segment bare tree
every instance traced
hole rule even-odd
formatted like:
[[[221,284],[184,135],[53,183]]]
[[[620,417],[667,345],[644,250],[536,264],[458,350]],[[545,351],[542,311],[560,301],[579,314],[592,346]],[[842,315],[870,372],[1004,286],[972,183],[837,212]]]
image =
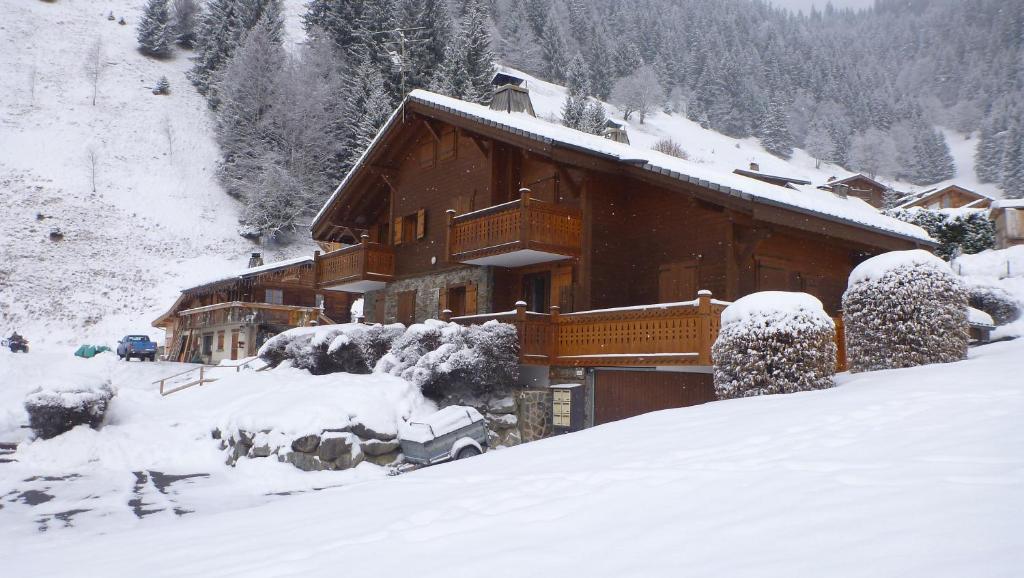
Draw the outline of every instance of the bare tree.
[[[92,105],[95,106],[97,98],[98,86],[103,66],[102,58],[103,54],[102,40],[97,38],[90,48],[85,66],[86,73],[92,85]]]
[[[98,164],[98,152],[94,144],[87,147],[85,160],[85,164],[90,177],[92,193],[97,193],[96,181]]]
[[[174,132],[169,116],[164,115],[161,131],[166,140],[168,148],[168,158],[169,162],[173,163],[173,158]]]
[[[611,102],[622,109],[624,119],[628,120],[633,112],[637,112],[641,124],[643,124],[647,115],[661,107],[665,100],[665,94],[654,68],[650,66],[643,66],[630,75],[619,79],[612,88],[611,97]]]

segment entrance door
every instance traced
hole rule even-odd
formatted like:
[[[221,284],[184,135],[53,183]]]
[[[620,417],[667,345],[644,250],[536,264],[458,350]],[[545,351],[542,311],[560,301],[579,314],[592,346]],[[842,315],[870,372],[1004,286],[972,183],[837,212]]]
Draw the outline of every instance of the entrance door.
[[[238,353],[239,331],[238,329],[231,330],[230,357],[231,360],[238,360]]]
[[[692,373],[657,371],[606,371],[595,371],[594,392],[594,425],[602,424],[659,410],[695,405],[715,400],[712,375],[708,373]]]
[[[659,268],[659,302],[667,303],[692,300],[696,298],[698,279],[698,265],[695,260],[665,264]]]
[[[527,304],[527,309],[532,312],[545,313],[549,311],[550,307],[550,300],[551,274],[549,270],[544,272],[532,273],[523,276],[522,286],[522,292],[523,298]]]
[[[406,291],[398,293],[397,314],[397,321],[408,326],[413,324],[415,320],[416,290]]]
[[[204,334],[202,344],[202,354],[205,361],[209,362],[212,356],[213,342],[214,336],[211,332],[210,334]]]

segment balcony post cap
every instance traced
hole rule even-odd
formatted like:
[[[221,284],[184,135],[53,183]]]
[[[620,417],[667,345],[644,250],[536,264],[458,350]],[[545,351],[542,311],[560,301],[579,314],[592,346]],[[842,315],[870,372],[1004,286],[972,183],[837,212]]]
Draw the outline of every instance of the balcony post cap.
[[[365,232],[360,235],[360,242],[364,244],[368,242],[370,238],[369,234]]]
[[[452,311],[449,309],[444,309],[441,313],[441,320],[447,322],[451,321],[452,315]]]
[[[516,302],[515,305],[517,308],[521,307],[525,308],[527,305],[528,304],[524,301],[520,300]]]
[[[697,292],[698,297],[699,296],[704,296],[711,297],[712,295],[712,291],[706,289],[702,289]]]
[[[457,210],[449,208],[444,212],[451,214],[455,214]]]

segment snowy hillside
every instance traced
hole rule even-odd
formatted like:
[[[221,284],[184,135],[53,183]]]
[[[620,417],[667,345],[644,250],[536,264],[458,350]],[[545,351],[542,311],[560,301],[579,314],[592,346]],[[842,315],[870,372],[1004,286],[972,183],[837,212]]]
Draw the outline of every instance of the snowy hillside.
[[[212,271],[244,267],[249,251],[262,250],[237,235],[237,204],[223,193],[214,178],[218,151],[211,134],[211,119],[203,100],[183,76],[190,63],[184,50],[165,62],[146,58],[137,52],[135,25],[143,3],[139,0],[62,0],[58,2],[0,2],[0,40],[9,48],[0,52],[0,185],[8,201],[0,216],[0,333],[16,328],[37,344],[97,341],[109,343],[125,332],[150,331],[149,322],[170,305],[177,290]],[[162,75],[170,79],[171,95],[155,96],[149,90]],[[90,68],[99,63],[95,106]],[[300,243],[285,254],[309,253],[310,246]],[[124,27],[106,18],[109,12],[126,20]],[[49,240],[53,228],[61,230],[64,240]],[[281,256],[279,251],[263,249],[269,259]]]
[[[1024,388],[1018,374],[1024,342],[1020,340],[973,348],[968,361],[838,377],[836,389],[733,400],[658,412],[390,478],[367,462],[349,471],[307,474],[275,461],[245,461],[230,469],[206,432],[211,422],[263,405],[244,379],[226,380],[161,399],[147,382],[166,364],[120,363],[102,356],[90,361],[51,357],[52,365],[107,368],[119,390],[111,423],[99,432],[81,428],[53,439],[21,444],[14,464],[0,464],[0,533],[6,547],[4,576],[421,576],[521,576],[526,568],[544,568],[543,575],[615,576],[686,576],[1011,577],[1024,565],[1024,463],[1021,459]],[[276,404],[293,389],[297,397],[321,380],[336,380],[325,408],[374,376],[305,376],[287,369],[267,372],[290,384],[272,397]],[[21,383],[40,378],[32,356],[21,356],[0,373],[6,382]],[[279,419],[293,422],[302,415],[286,411]]]
[[[787,161],[767,153],[756,138],[735,139],[702,127],[681,114],[669,114],[659,111],[648,116],[644,124],[640,124],[634,114],[625,125],[632,145],[650,148],[661,139],[669,138],[679,143],[692,161],[705,164],[728,173],[738,168],[747,169],[750,163],[758,163],[760,172],[808,180],[815,185],[823,184],[831,177],[843,178],[854,173],[836,165],[822,162],[820,168],[815,168],[815,159],[802,150],[795,148],[793,157]],[[882,177],[878,179],[900,191],[911,193],[955,184],[999,198],[1003,196],[999,187],[991,183],[979,183],[974,171],[974,156],[977,140],[950,130],[943,130],[956,166],[956,178],[927,186],[918,186]],[[566,96],[565,88],[508,67],[501,67],[507,72],[526,79],[537,115],[550,121],[560,123],[562,107]],[[609,117],[623,123],[621,111],[612,104],[603,103]]]

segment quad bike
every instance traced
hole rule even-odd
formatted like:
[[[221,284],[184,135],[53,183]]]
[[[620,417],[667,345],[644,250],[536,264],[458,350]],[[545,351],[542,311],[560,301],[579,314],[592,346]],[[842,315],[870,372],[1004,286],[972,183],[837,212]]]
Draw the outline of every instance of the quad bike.
[[[19,335],[15,334],[10,337],[10,338],[0,341],[0,346],[9,347],[12,353],[23,352],[28,354],[29,350],[28,341]]]

